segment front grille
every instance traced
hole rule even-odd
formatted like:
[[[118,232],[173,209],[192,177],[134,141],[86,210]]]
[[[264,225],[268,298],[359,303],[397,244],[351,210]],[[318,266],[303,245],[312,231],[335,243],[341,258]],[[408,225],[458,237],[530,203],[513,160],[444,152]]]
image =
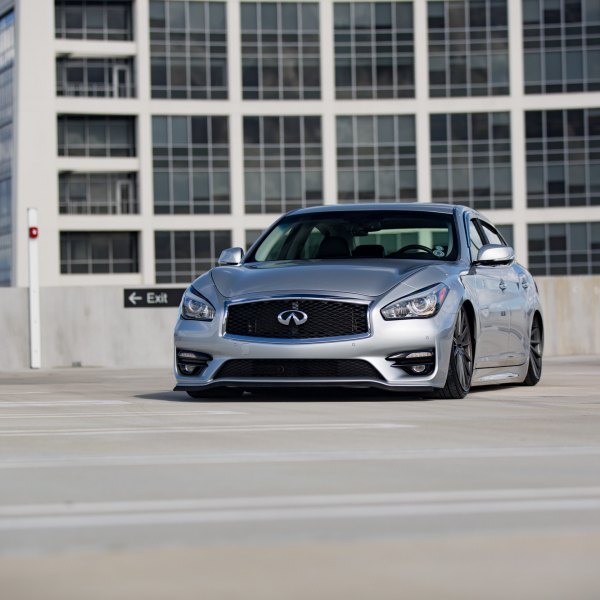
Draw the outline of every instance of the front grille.
[[[363,360],[353,359],[237,359],[228,361],[219,369],[214,379],[233,378],[253,378],[257,377],[272,378],[294,378],[371,379],[381,380],[382,376],[371,364]]]
[[[308,299],[286,299],[232,304],[228,307],[226,334],[243,336],[269,338],[300,339],[322,338],[346,336],[368,333],[367,305],[354,303]],[[301,325],[296,325],[292,320],[287,326],[278,322],[278,315],[289,310],[300,310],[308,316],[307,321]]]

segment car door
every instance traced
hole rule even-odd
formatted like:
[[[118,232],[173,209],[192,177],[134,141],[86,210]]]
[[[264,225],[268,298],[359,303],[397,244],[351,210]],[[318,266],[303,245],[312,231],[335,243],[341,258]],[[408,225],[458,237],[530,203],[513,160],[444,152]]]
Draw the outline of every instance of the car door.
[[[472,271],[476,286],[475,295],[480,326],[479,336],[476,342],[476,351],[475,368],[483,368],[503,366],[507,364],[508,342],[510,323],[510,310],[506,303],[506,291],[507,267],[503,265],[482,265],[474,264]],[[469,219],[469,232],[471,256],[472,261],[476,260],[479,249],[487,242],[478,219]]]
[[[509,315],[508,345],[507,353],[503,362],[506,366],[511,366],[523,364],[527,358],[529,349],[529,320],[527,304],[527,292],[528,280],[519,273],[514,263],[502,267],[502,277],[504,282],[503,297],[503,303]],[[487,243],[507,246],[505,241],[491,224],[481,220],[480,224]]]

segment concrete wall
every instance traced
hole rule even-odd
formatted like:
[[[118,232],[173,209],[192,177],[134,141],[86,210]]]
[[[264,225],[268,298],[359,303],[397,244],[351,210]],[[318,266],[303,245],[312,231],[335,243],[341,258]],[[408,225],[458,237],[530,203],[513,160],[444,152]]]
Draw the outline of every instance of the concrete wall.
[[[75,362],[85,366],[118,367],[170,367],[172,360],[172,331],[177,318],[178,308],[123,308],[123,287],[54,287],[41,289],[42,368],[71,367]],[[0,288],[0,372],[28,368],[28,301],[27,290],[23,288]]]
[[[44,367],[70,366],[74,363],[80,363],[85,366],[139,367],[169,366],[172,361],[172,333],[178,314],[178,308],[123,308],[123,287],[62,288],[58,287],[41,289],[42,313],[42,363]]]
[[[0,371],[10,371],[25,368],[28,364],[29,359],[28,332],[28,297],[26,289],[18,288],[0,288]]]
[[[545,354],[549,356],[590,355],[600,355],[600,276],[572,276],[568,277],[540,277],[536,278],[544,309],[545,329]]]
[[[114,367],[153,367],[170,368],[172,360],[172,330],[177,317],[177,308],[123,308],[123,287],[54,287],[41,289],[42,368],[71,367],[75,362],[85,366]],[[600,276],[582,277],[537,278],[545,310],[546,342],[546,355],[551,356],[600,354]],[[22,288],[0,288],[0,371],[10,371],[28,368],[28,333],[27,290]]]

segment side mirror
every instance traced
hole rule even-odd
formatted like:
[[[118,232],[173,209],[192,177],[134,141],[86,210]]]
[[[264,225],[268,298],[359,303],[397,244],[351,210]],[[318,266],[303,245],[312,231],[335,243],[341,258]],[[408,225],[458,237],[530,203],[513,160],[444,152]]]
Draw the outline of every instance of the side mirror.
[[[239,247],[232,248],[226,249],[222,251],[218,260],[218,266],[224,266],[228,265],[233,266],[239,266],[242,261],[244,253],[243,249]]]
[[[514,251],[511,247],[493,244],[486,244],[480,248],[477,258],[476,263],[485,264],[498,264],[511,262],[515,257]]]

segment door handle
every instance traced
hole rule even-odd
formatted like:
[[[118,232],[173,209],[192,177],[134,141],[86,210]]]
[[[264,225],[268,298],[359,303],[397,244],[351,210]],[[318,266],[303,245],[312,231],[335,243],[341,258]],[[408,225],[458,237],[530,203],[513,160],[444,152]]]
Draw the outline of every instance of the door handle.
[[[507,286],[503,279],[501,280],[499,284],[499,288],[503,291],[505,290]]]
[[[528,289],[529,285],[529,284],[526,278],[524,276],[521,281],[521,285],[523,289]]]

